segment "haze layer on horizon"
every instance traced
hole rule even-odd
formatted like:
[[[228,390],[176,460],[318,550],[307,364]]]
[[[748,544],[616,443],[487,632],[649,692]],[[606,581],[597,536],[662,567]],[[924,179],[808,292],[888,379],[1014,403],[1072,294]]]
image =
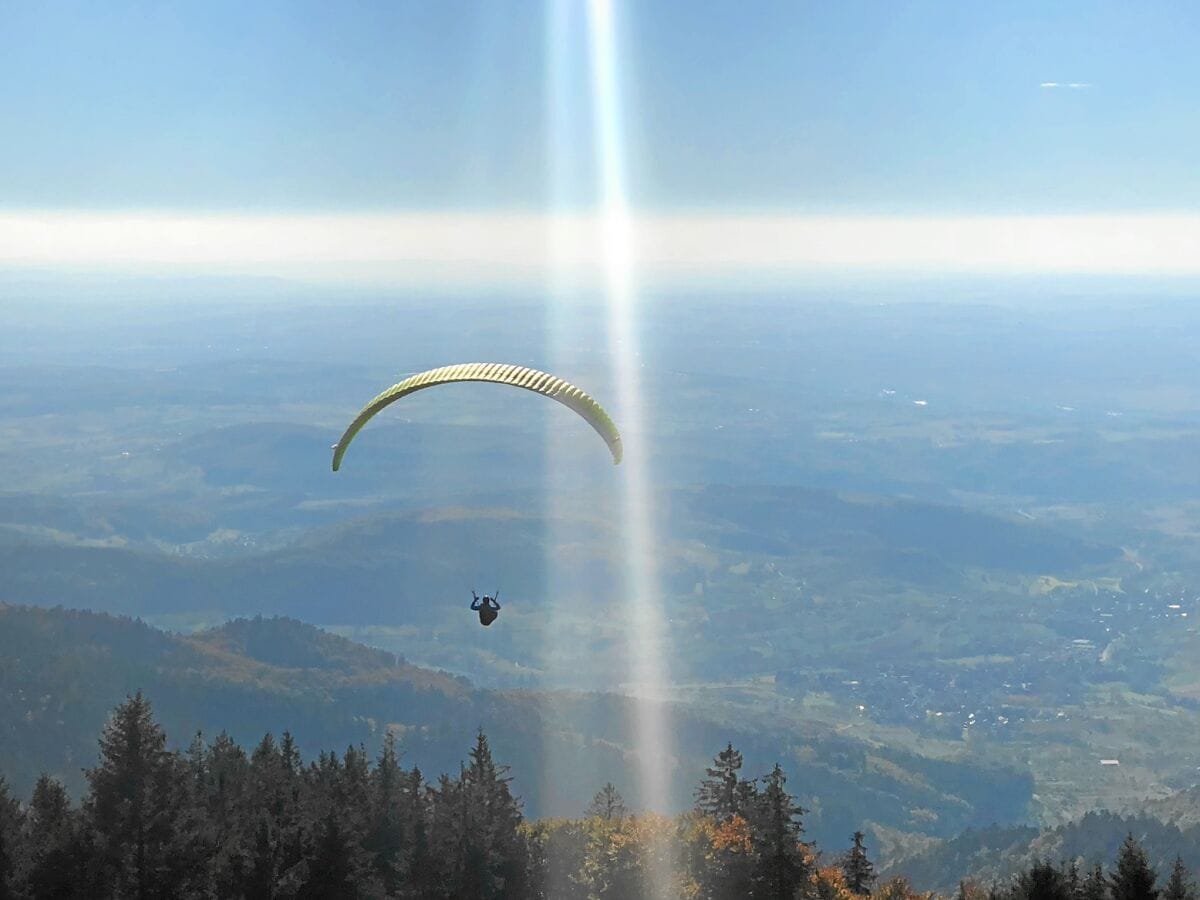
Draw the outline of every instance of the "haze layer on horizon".
[[[603,262],[602,222],[591,214],[404,212],[389,214],[256,214],[141,212],[0,211],[0,269],[159,275],[253,275],[306,280],[454,286],[509,285],[542,282],[553,273],[580,282],[597,277]],[[694,284],[740,277],[789,277],[836,271],[972,274],[1098,274],[1156,276],[1200,276],[1200,215],[1130,215],[903,217],[684,214],[635,217],[633,242],[639,268],[656,282]]]

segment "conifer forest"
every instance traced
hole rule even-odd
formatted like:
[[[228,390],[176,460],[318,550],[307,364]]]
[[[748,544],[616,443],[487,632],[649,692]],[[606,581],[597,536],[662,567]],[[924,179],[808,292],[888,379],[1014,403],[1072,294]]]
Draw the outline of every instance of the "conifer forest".
[[[100,736],[98,763],[86,771],[87,794],[75,805],[59,781],[43,775],[25,802],[12,796],[0,778],[0,899],[14,898],[330,898],[420,898],[424,900],[486,900],[548,898],[591,900],[770,898],[774,900],[912,900],[937,896],[915,890],[902,874],[880,880],[861,832],[854,832],[844,850],[818,848],[804,840],[803,817],[779,765],[757,778],[742,771],[742,755],[730,744],[718,752],[695,790],[695,809],[677,816],[629,813],[616,786],[606,782],[578,818],[527,821],[509,786],[508,767],[495,759],[481,730],[456,774],[432,777],[406,766],[390,731],[374,758],[361,746],[303,761],[290,733],[266,736],[248,753],[223,733],[209,741],[197,734],[185,751],[171,751],[148,699],[139,693],[117,706]],[[1180,858],[1168,872],[1155,872],[1140,844],[1130,834],[1111,864],[1082,869],[1075,861],[1040,860],[1002,883],[961,882],[955,900],[1196,900],[1195,885]],[[655,895],[646,872],[668,860],[674,881]]]

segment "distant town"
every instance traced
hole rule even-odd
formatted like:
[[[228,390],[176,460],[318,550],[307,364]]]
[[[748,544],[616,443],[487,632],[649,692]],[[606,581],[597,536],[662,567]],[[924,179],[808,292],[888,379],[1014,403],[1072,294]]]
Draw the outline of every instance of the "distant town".
[[[1055,644],[1012,655],[992,654],[966,659],[901,662],[882,660],[872,669],[862,671],[789,669],[776,674],[776,691],[798,699],[809,693],[825,693],[846,706],[850,714],[860,714],[882,724],[916,726],[919,731],[950,737],[975,730],[1003,739],[1021,724],[1068,718],[1071,708],[1083,703],[1089,686],[1105,682],[1122,682],[1132,689],[1156,693],[1162,672],[1155,656],[1139,650],[1139,634],[1149,629],[1178,628],[1194,634],[1200,614],[1200,597],[1183,589],[1158,590],[1146,587],[1136,593],[1070,588],[1072,602],[1038,611],[1041,623],[1063,637]],[[1174,703],[1200,709],[1200,701],[1174,696]],[[1120,760],[1104,759],[1102,764],[1117,765]]]

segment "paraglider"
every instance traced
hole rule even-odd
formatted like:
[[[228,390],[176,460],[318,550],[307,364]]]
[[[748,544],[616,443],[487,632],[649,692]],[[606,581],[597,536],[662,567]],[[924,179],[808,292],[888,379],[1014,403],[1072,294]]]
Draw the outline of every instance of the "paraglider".
[[[436,368],[410,376],[381,393],[362,409],[333,448],[332,470],[338,471],[349,444],[372,417],[390,404],[419,390],[455,382],[490,382],[519,388],[540,394],[563,404],[581,416],[603,439],[611,452],[614,464],[620,463],[623,451],[620,434],[607,412],[593,398],[576,386],[554,375],[518,365],[490,363],[467,363]]]
[[[581,389],[559,377],[523,366],[493,363],[467,363],[436,368],[408,377],[379,394],[360,411],[333,448],[332,470],[338,471],[351,441],[373,416],[392,403],[419,390],[455,382],[488,382],[520,388],[545,396],[566,406],[585,420],[606,443],[615,464],[620,464],[623,453],[621,436],[611,418],[601,405]],[[470,610],[478,612],[481,625],[488,626],[497,618],[499,609],[498,592],[481,598],[472,590],[473,600]]]
[[[473,600],[470,609],[479,613],[480,624],[487,627],[497,618],[500,607],[498,600],[498,590],[493,597],[486,595],[481,598],[472,589]]]

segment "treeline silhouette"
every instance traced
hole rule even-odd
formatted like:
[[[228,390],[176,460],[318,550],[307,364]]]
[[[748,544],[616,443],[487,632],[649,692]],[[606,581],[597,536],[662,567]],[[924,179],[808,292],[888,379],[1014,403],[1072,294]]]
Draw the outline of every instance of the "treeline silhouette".
[[[57,780],[42,775],[26,804],[17,803],[0,776],[0,898],[359,898],[636,900],[646,898],[853,900],[867,895],[882,900],[928,898],[897,877],[879,886],[860,831],[853,834],[848,851],[827,862],[803,837],[802,816],[779,765],[760,779],[742,777],[742,756],[730,744],[717,755],[697,788],[695,810],[678,816],[630,815],[616,786],[604,784],[580,819],[524,820],[504,766],[496,764],[482,730],[457,774],[428,781],[418,769],[404,769],[392,733],[372,761],[361,746],[304,763],[290,734],[268,735],[248,754],[224,733],[208,743],[198,735],[186,751],[172,752],[147,700],[139,692],[115,709],[101,735],[98,765],[86,771],[87,791],[77,807]],[[1141,847],[1130,837],[1122,847],[1112,873],[1038,862],[1006,885],[960,884],[961,900],[1197,900],[1187,870],[1179,860],[1162,891]],[[651,875],[666,871],[667,884]]]

